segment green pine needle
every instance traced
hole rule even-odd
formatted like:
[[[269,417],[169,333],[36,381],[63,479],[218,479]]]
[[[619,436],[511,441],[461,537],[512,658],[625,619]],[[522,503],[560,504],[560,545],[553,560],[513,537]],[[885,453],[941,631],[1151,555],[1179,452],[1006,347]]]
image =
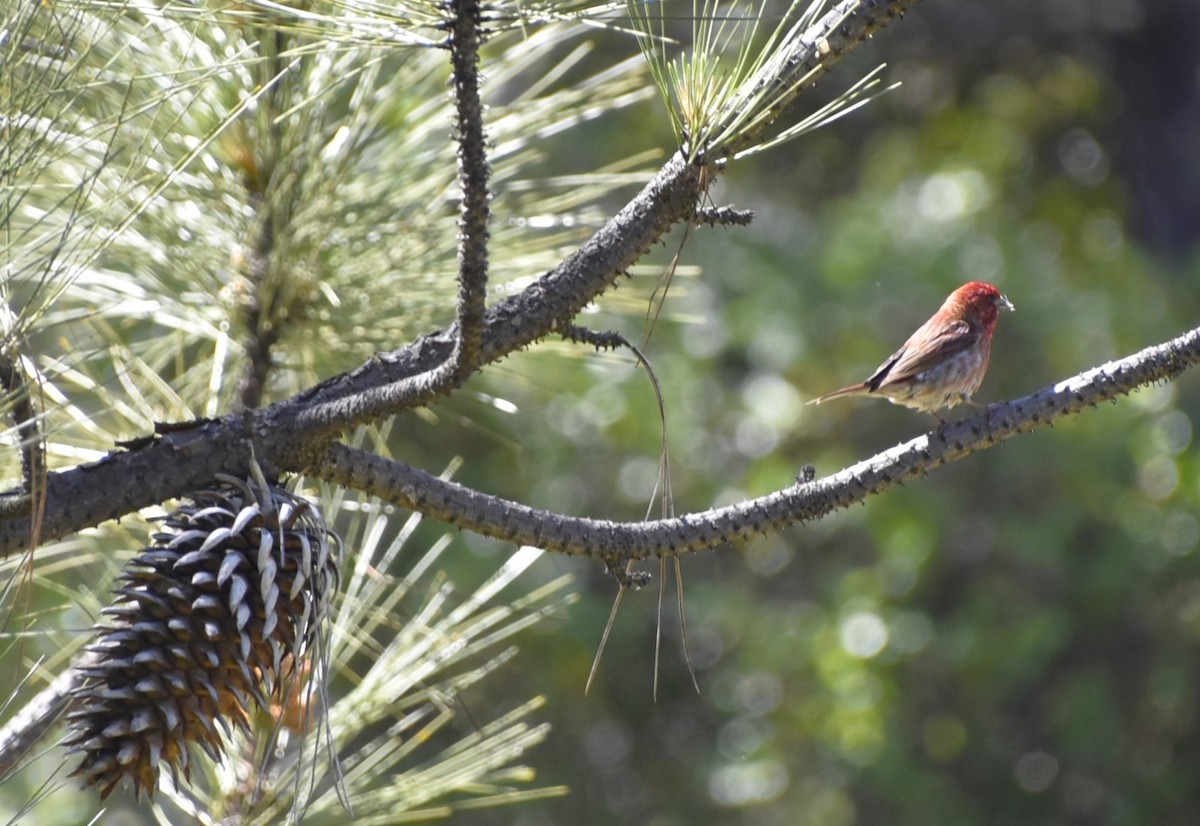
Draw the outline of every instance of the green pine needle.
[[[732,0],[725,2],[692,0],[690,42],[686,49],[670,57],[677,18],[668,15],[668,3],[651,0],[629,0],[628,7],[635,26],[643,34],[640,43],[656,87],[668,108],[681,150],[693,161],[742,155],[778,145],[829,123],[866,102],[877,92],[876,68],[844,94],[809,117],[769,138],[763,137],[783,107],[810,78],[785,76],[784,65],[801,46],[805,32],[826,12],[827,1],[794,2],[769,32],[762,31],[768,8],[766,0]]]

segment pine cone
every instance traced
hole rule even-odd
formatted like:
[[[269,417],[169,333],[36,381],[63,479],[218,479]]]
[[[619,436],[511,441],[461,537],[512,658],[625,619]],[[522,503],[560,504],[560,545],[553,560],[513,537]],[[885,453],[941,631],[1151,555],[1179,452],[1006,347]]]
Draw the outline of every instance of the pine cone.
[[[109,618],[84,665],[66,744],[84,756],[77,771],[106,798],[122,778],[129,778],[137,793],[154,794],[162,762],[176,779],[189,776],[189,744],[195,744],[218,761],[223,753],[222,735],[236,729],[247,732],[253,706],[267,712],[289,697],[295,679],[312,679],[311,659],[324,656],[323,622],[338,581],[337,539],[313,505],[257,477],[258,481],[223,477],[218,487],[195,493],[163,522],[166,529],[125,568],[114,605],[101,612]]]

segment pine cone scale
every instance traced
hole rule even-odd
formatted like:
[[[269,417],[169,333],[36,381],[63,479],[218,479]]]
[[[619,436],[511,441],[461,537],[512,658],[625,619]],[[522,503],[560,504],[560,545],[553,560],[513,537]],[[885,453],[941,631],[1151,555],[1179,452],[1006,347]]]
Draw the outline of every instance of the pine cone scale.
[[[116,603],[104,609],[100,638],[88,648],[95,656],[80,669],[82,684],[66,744],[84,757],[76,770],[105,797],[124,779],[139,793],[153,794],[163,764],[175,778],[190,771],[189,747],[194,746],[218,761],[231,730],[247,731],[253,709],[270,710],[293,685],[298,663],[310,658],[338,578],[337,562],[328,545],[336,540],[315,508],[281,488],[254,481],[224,479],[216,489],[198,492],[163,520],[164,529],[152,534],[152,544],[132,559],[115,590]]]

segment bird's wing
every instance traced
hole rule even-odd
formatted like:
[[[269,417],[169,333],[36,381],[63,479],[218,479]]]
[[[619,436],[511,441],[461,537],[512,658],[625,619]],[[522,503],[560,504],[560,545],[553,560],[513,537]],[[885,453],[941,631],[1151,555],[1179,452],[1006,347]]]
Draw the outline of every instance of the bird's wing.
[[[907,381],[928,369],[941,363],[948,357],[975,345],[983,333],[982,329],[962,319],[947,323],[938,318],[937,326],[944,328],[936,333],[929,333],[926,328],[935,323],[933,318],[919,329],[887,360],[877,370],[865,383],[873,393],[882,386]]]

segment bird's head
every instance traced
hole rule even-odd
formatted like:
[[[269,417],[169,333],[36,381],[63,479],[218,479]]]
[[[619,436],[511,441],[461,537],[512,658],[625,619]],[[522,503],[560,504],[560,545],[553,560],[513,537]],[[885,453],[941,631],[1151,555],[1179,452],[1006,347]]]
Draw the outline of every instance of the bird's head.
[[[999,310],[1014,311],[1012,303],[994,286],[988,283],[975,281],[966,283],[953,292],[946,301],[945,308],[960,317],[973,319],[989,329],[993,328],[996,322]]]

